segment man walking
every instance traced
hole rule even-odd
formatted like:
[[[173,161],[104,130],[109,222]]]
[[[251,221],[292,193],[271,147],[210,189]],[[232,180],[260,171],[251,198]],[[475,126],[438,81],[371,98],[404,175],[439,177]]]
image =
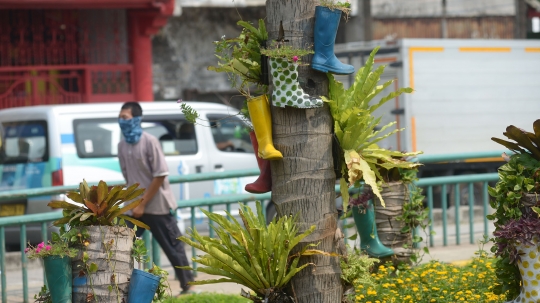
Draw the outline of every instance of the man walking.
[[[141,126],[142,114],[142,109],[138,102],[126,102],[121,108],[119,116],[119,124],[125,139],[118,144],[118,156],[122,172],[128,186],[138,182],[141,188],[145,188],[141,204],[133,209],[131,215],[148,225],[153,236],[157,241],[167,256],[179,279],[182,290],[181,294],[190,293],[190,288],[189,282],[194,280],[191,271],[176,268],[176,266],[189,266],[182,241],[176,239],[182,235],[177,225],[176,214],[177,206],[167,178],[168,172],[167,164],[159,142],[155,137],[143,131]],[[136,234],[138,238],[144,233],[145,229],[138,229]]]

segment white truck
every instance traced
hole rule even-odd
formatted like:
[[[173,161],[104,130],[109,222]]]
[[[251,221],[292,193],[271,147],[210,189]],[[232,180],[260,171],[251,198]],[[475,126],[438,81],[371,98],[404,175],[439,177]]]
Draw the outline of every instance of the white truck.
[[[374,61],[376,65],[385,64],[386,68],[382,80],[396,79],[394,85],[388,88],[394,90],[399,87],[410,87],[414,89],[413,94],[405,94],[379,108],[376,114],[383,117],[381,125],[397,120],[396,128],[406,128],[397,135],[389,137],[382,145],[387,148],[409,151],[423,151],[425,155],[431,155],[496,151],[506,149],[490,140],[492,136],[501,137],[507,126],[512,124],[530,131],[533,122],[540,117],[540,40],[488,40],[466,39],[403,39],[394,41],[375,41],[367,43],[351,43],[336,45],[336,55],[343,61],[354,65],[357,71],[363,65],[374,47],[381,46]],[[501,165],[502,157],[478,160],[466,160],[462,162],[427,165],[421,170],[422,176],[434,176],[470,173],[495,172],[497,167]],[[355,79],[352,75],[336,77],[347,87]]]
[[[396,79],[394,85],[387,88],[387,93],[400,87],[410,87],[414,89],[413,94],[405,94],[387,103],[376,111],[376,116],[382,116],[381,126],[396,120],[396,128],[405,128],[405,130],[380,142],[382,147],[404,151],[423,151],[425,155],[434,155],[501,151],[507,149],[490,140],[491,137],[501,137],[507,126],[512,125],[531,131],[533,121],[540,118],[540,40],[489,40],[467,39],[404,39],[391,41],[356,42],[336,45],[336,55],[344,62],[354,65],[357,71],[363,66],[370,53],[376,46],[380,47],[375,59],[375,65],[387,65],[381,81]],[[504,163],[501,157],[480,158],[436,163],[426,163],[419,169],[419,177],[427,177],[482,173],[493,173]],[[482,183],[475,183],[474,188],[474,204],[483,204]],[[467,186],[460,186],[461,204],[467,205],[469,201]],[[440,187],[434,187],[434,208],[441,208]],[[348,87],[354,79],[354,75],[336,77]],[[454,201],[454,189],[447,188],[448,201]]]

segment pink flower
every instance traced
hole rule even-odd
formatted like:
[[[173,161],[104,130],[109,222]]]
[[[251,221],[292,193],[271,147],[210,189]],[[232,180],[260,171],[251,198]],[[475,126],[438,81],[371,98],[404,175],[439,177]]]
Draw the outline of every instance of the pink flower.
[[[293,56],[292,60],[294,61],[292,62],[297,62],[298,60],[298,56]]]
[[[27,252],[31,249],[29,248],[25,248],[24,252],[27,253],[29,253]]]
[[[48,245],[45,247],[46,251],[50,251],[51,250],[51,246],[49,245]]]
[[[36,248],[36,253],[39,253],[41,250],[41,248],[39,247]]]
[[[184,100],[181,99],[177,100],[177,103],[182,103],[183,101]]]
[[[41,242],[40,245],[39,243],[37,247],[41,249],[42,247],[43,249],[45,245],[44,242]]]

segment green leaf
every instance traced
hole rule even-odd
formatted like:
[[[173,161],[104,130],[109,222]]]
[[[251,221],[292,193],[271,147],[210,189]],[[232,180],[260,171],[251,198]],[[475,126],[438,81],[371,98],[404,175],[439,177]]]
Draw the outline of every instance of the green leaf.
[[[93,262],[89,265],[88,270],[90,274],[95,273],[98,271],[98,265],[95,263]]]

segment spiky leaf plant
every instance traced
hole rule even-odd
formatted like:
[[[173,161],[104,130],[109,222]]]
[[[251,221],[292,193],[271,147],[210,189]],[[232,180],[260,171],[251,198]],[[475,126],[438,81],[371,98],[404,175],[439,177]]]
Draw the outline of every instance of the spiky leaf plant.
[[[47,205],[54,209],[63,209],[63,218],[52,223],[56,226],[62,226],[67,223],[70,227],[102,225],[107,226],[119,225],[126,220],[142,228],[149,229],[147,225],[138,220],[123,214],[139,205],[142,199],[138,199],[123,207],[122,206],[124,202],[128,202],[137,198],[143,193],[145,189],[138,188],[139,184],[134,184],[127,188],[120,186],[108,187],[105,181],[100,181],[97,186],[89,186],[84,179],[79,186],[79,192],[74,191],[67,194],[67,197],[74,202],[58,201],[52,201]]]
[[[322,99],[329,104],[331,114],[334,120],[334,131],[343,151],[345,160],[342,164],[342,177],[340,181],[340,190],[343,197],[344,209],[347,209],[349,197],[348,187],[362,180],[371,186],[375,195],[384,203],[377,185],[377,181],[384,181],[378,168],[384,168],[388,170],[394,168],[402,168],[409,169],[419,166],[420,164],[406,161],[401,158],[418,155],[422,152],[413,152],[407,153],[380,148],[376,143],[404,129],[396,129],[383,135],[384,131],[397,123],[394,122],[389,123],[377,131],[375,129],[381,121],[381,117],[375,118],[373,115],[374,111],[387,102],[404,93],[412,93],[412,88],[401,88],[383,97],[374,104],[370,104],[379,94],[392,84],[395,80],[390,80],[379,86],[380,78],[386,66],[382,65],[373,70],[374,58],[379,48],[377,47],[371,53],[365,65],[356,74],[354,83],[349,89],[345,90],[342,83],[334,79],[333,75],[329,74],[329,97]]]
[[[298,266],[299,257],[318,254],[338,257],[334,254],[314,249],[312,244],[305,246],[297,253],[290,255],[294,247],[314,230],[315,225],[300,235],[295,223],[298,216],[286,216],[276,219],[267,226],[261,204],[258,200],[256,206],[257,214],[253,213],[247,205],[240,203],[239,214],[243,222],[243,226],[227,211],[227,217],[209,212],[201,209],[209,219],[218,225],[211,225],[219,238],[216,239],[200,235],[196,229],[178,239],[208,254],[195,257],[191,260],[206,266],[197,268],[197,270],[208,274],[222,276],[226,278],[189,282],[194,285],[228,282],[233,282],[246,286],[256,294],[256,298],[249,297],[253,300],[257,301],[272,297],[281,291],[294,275],[312,263],[308,263]],[[185,269],[193,269],[189,267],[181,267]],[[189,237],[195,238],[193,242]]]

